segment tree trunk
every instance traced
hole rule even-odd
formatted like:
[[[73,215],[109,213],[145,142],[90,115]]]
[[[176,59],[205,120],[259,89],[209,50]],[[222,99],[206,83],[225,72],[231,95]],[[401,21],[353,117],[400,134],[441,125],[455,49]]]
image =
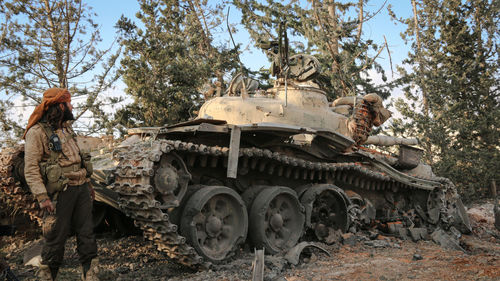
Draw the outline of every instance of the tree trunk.
[[[414,22],[414,30],[416,39],[417,47],[417,52],[416,52],[419,62],[419,66],[421,74],[423,69],[421,61],[422,63],[421,45],[419,35],[418,15],[417,14],[416,0],[412,0],[412,4],[414,17],[413,16]],[[429,115],[429,110],[428,99],[426,90],[424,86],[422,86],[422,98],[424,110],[424,114],[427,118]]]
[[[332,49],[332,55],[333,59],[332,66],[332,72],[334,73],[338,73],[339,71],[338,61],[337,61],[339,53],[339,40],[337,34],[338,24],[338,20],[336,12],[335,4],[335,0],[329,0],[328,3],[329,23],[331,27],[334,32],[334,35],[331,39],[330,37]],[[343,91],[342,96],[344,96],[344,92]]]
[[[358,19],[359,23],[358,24],[358,30],[356,38],[356,43],[359,43],[360,39],[361,39],[363,22],[364,18],[363,10],[364,6],[364,2],[363,0],[359,0],[358,5],[359,10]]]
[[[422,58],[421,45],[419,33],[420,33],[418,21],[418,16],[416,4],[416,0],[411,0],[413,9],[414,30],[417,46],[416,54],[419,65],[419,69],[420,75],[423,75],[423,63]],[[429,108],[427,92],[425,85],[421,85],[422,97],[423,109],[423,113],[426,118],[430,117],[429,116]],[[429,137],[425,133],[424,135],[423,142],[425,143],[424,147],[428,156],[429,164],[433,164],[432,148]]]
[[[495,199],[496,199],[497,195],[496,182],[494,179],[491,182],[490,191],[491,197]]]

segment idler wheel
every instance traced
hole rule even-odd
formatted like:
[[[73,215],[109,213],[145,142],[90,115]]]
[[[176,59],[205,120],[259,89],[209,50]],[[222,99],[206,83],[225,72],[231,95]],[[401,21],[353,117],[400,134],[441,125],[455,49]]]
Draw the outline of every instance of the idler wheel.
[[[305,220],[304,209],[293,190],[287,187],[274,186],[263,189],[256,197],[253,201],[250,211],[250,236],[254,245],[258,248],[265,247],[267,253],[274,254],[291,248],[296,245],[302,234]]]
[[[223,261],[237,246],[245,241],[248,228],[248,217],[246,208],[240,196],[233,190],[227,187],[221,186],[205,186],[194,193],[188,200],[182,214],[180,229],[182,235],[186,237],[191,246],[193,246],[199,254],[212,262],[216,262]]]
[[[306,212],[306,225],[312,228],[318,239],[323,240],[330,234],[328,229],[339,230],[346,232],[349,225],[349,218],[347,208],[348,206],[347,197],[341,189],[333,185],[324,184],[312,186],[301,195],[301,203],[305,206]]]
[[[170,153],[162,156],[162,157],[155,172],[154,180],[155,188],[161,198],[157,198],[161,203],[168,202],[169,206],[165,207],[174,207],[179,205],[187,189],[188,184],[191,177],[182,159],[176,153]]]

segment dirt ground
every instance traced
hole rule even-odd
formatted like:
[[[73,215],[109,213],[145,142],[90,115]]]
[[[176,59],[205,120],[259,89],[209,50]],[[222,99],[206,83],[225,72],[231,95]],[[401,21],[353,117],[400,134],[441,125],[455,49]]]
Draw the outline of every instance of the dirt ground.
[[[500,280],[500,232],[493,227],[493,205],[490,201],[471,206],[468,211],[474,228],[473,235],[464,235],[459,239],[464,251],[445,249],[431,241],[404,241],[394,237],[357,234],[353,236],[346,236],[344,241],[331,245],[322,245],[330,253],[330,257],[318,250],[304,254],[298,266],[293,266],[280,256],[265,256],[265,280],[289,281],[302,280]],[[117,239],[113,238],[109,232],[98,235],[99,256],[102,267],[101,280],[198,280],[202,281],[229,280],[252,280],[252,264],[254,257],[250,249],[244,249],[231,261],[226,264],[218,265],[211,269],[197,272],[171,263],[148,242],[140,236],[130,236]],[[33,235],[22,233],[12,237],[0,237],[0,257],[4,257],[20,280],[36,280],[34,267],[23,265],[23,254],[36,244]],[[58,280],[79,280],[79,264],[75,246],[75,239],[71,238],[67,244],[65,263],[60,272]]]

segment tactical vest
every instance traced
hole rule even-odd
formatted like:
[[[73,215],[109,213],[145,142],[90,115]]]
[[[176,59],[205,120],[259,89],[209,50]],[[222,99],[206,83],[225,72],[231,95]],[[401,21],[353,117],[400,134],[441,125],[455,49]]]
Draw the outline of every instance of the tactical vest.
[[[62,153],[62,151],[55,151],[53,145],[50,141],[51,137],[55,133],[47,123],[43,122],[39,122],[49,141],[49,150],[50,152],[48,161],[41,161],[39,165],[41,174],[47,191],[50,196],[63,190],[68,186],[69,179],[63,175],[65,173],[73,171],[77,171],[83,168],[87,171],[86,177],[90,177],[93,173],[93,169],[91,161],[90,153],[83,153],[80,150],[81,163],[76,163],[66,167],[61,167],[58,160]],[[69,140],[75,139],[76,135],[72,130]]]

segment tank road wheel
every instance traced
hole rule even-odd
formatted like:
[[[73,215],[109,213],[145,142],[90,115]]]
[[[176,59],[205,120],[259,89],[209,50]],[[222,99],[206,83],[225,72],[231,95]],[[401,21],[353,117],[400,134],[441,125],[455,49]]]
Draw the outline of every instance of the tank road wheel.
[[[303,206],[300,203],[294,191],[287,187],[276,186],[263,189],[253,201],[250,212],[250,236],[255,246],[259,248],[265,247],[266,253],[275,254],[281,251],[286,250],[296,245],[303,232],[305,218]]]
[[[306,226],[311,227],[319,240],[324,240],[330,233],[330,229],[346,232],[349,225],[349,220],[347,208],[348,202],[346,202],[347,197],[341,189],[333,185],[316,185],[305,191],[301,197],[301,203],[305,206],[306,214]]]
[[[155,172],[154,182],[156,190],[159,194],[156,199],[162,203],[169,202],[169,206],[162,206],[167,208],[180,206],[179,205],[186,192],[189,181],[191,177],[182,159],[176,153],[170,153],[162,156],[162,157]]]
[[[240,196],[233,190],[227,187],[221,186],[206,186],[195,192],[188,200],[182,214],[180,231],[197,251],[201,255],[213,262],[223,261],[237,246],[245,241],[248,228],[248,217],[246,208]]]

